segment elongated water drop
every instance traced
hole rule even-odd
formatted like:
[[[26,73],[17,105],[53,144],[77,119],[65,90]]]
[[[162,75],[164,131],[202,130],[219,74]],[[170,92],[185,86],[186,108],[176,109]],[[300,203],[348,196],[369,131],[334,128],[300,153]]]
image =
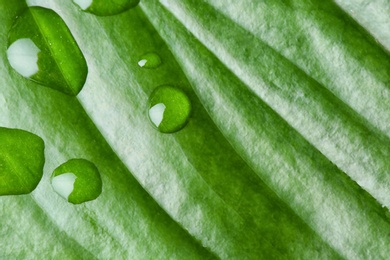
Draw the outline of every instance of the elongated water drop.
[[[161,60],[160,56],[155,53],[151,52],[151,53],[144,54],[140,59],[138,63],[139,66],[145,68],[156,68],[161,65]]]
[[[54,170],[51,179],[51,184],[55,192],[56,192],[62,197],[71,203],[78,204],[95,199],[102,193],[102,183],[99,171],[93,163],[84,159],[71,159]]]
[[[73,0],[74,3],[80,7],[83,11],[91,13],[100,16],[106,16],[115,15],[126,11],[131,8],[136,7],[134,6],[138,5],[140,0]]]
[[[24,131],[24,130],[4,128],[0,127],[0,195],[15,195],[28,194],[34,190],[42,178],[45,158],[44,157],[44,143],[42,139],[34,134]]]
[[[83,55],[77,44],[63,20],[53,11],[42,7],[30,7],[17,18],[9,34],[7,56],[10,64],[19,74],[40,84],[57,90],[69,95],[77,95],[81,90],[85,82],[88,71],[87,65]]]
[[[191,112],[191,103],[188,97],[184,92],[177,88],[169,86],[162,86],[155,89],[151,95],[149,99],[149,110],[148,112],[149,118],[153,124],[160,132],[167,133],[172,133],[178,131],[184,127],[187,123]]]

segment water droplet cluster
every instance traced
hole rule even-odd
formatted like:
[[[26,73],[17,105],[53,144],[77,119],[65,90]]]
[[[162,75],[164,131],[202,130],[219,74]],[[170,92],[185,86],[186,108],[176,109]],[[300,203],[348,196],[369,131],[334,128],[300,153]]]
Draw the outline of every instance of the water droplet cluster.
[[[68,95],[76,96],[81,90],[86,80],[88,72],[87,64],[84,57],[75,40],[64,22],[59,15],[52,10],[40,7],[30,7],[21,14],[15,21],[8,38],[7,58],[11,67],[22,76],[39,84],[56,90]],[[44,154],[44,141],[36,135],[22,130],[5,128],[0,127],[0,195],[13,195],[28,194],[36,188],[42,177],[45,159]],[[102,193],[102,182],[100,174],[96,166],[91,162],[84,159],[71,159],[54,170],[50,180],[53,190],[59,195],[72,204],[78,204],[96,199]],[[191,103],[189,98],[181,89],[171,86],[159,86],[150,94],[148,106],[148,115],[151,122],[156,129],[163,133],[173,133],[182,129],[188,122],[191,112]],[[114,15],[124,12],[138,4],[140,0],[72,0],[83,11],[102,16]],[[138,62],[139,67],[146,69],[157,69],[162,63],[160,56],[154,52],[150,52],[141,56]]]
[[[23,130],[6,128],[0,127],[0,195],[21,195],[31,193],[37,186],[42,179],[45,160],[44,151],[44,141],[39,136]],[[77,204],[96,199],[102,191],[102,183],[99,171],[93,163],[83,159],[73,159],[61,165],[53,172],[51,182],[53,189],[61,196],[73,204]]]
[[[150,96],[149,99],[148,115],[151,122],[157,130],[163,133],[173,133],[182,129],[188,122],[191,112],[191,103],[187,95],[181,89],[171,86],[160,86],[155,89]],[[158,68],[162,63],[160,56],[153,51],[142,56],[138,62],[138,65],[143,68],[152,69]]]

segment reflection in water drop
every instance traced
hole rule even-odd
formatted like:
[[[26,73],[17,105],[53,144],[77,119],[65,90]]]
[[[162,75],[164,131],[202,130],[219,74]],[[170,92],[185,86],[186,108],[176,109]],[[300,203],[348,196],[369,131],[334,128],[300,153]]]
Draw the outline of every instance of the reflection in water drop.
[[[54,190],[60,195],[67,200],[69,196],[72,192],[74,188],[74,183],[77,177],[77,176],[72,173],[65,173],[60,175],[59,175],[52,178],[51,183],[53,187]]]
[[[154,105],[149,111],[149,116],[151,120],[157,128],[159,126],[163,119],[165,108],[166,110],[166,106],[162,103],[161,103]]]
[[[162,64],[160,56],[155,53],[151,52],[152,53],[148,53],[142,56],[138,63],[139,66],[145,68],[156,68]]]
[[[84,159],[71,159],[54,170],[51,179],[51,183],[54,190],[56,192],[71,203],[78,204],[95,199],[102,193],[102,182],[99,171],[94,164]]]
[[[149,99],[149,109],[148,114],[150,120],[153,124],[160,132],[167,133],[172,133],[181,130],[188,122],[189,117],[192,109],[190,101],[188,97],[184,92],[177,88],[169,86],[162,86],[155,89],[151,95]]]
[[[135,7],[139,2],[141,0],[73,0],[74,3],[80,7],[83,11],[91,13],[100,16],[106,16],[115,15],[126,11],[131,8]]]
[[[143,59],[139,61],[138,64],[140,67],[144,67],[147,62],[147,60],[145,59]]]
[[[9,47],[7,51],[7,57],[10,64],[12,68],[16,70],[18,73],[27,78],[32,76],[37,73],[39,69],[38,66],[38,54],[40,50],[34,43],[31,39],[26,38],[22,38],[12,43]]]

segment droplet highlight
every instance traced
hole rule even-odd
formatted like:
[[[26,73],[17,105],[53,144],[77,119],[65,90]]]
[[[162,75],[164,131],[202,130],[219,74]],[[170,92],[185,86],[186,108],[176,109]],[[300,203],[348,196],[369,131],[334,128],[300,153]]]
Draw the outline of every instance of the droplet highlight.
[[[164,112],[166,108],[166,107],[163,103],[159,103],[150,108],[149,112],[149,116],[153,124],[158,128],[162,121],[164,116]]]
[[[17,129],[12,129],[0,127],[0,195],[19,195],[31,193],[37,186],[42,178],[45,159],[44,154],[44,142],[39,136],[23,130]]]
[[[61,196],[67,200],[68,200],[69,195],[73,192],[74,187],[74,183],[77,177],[77,176],[72,173],[65,173],[54,177],[51,182],[52,182],[53,189]]]
[[[162,62],[160,57],[158,54],[154,53],[147,53],[141,57],[138,63],[139,66],[143,68],[153,69],[158,67],[160,66]]]
[[[119,14],[128,10],[138,5],[140,1],[141,0],[73,0],[73,3],[77,5],[80,9],[86,12],[91,13],[95,15],[102,16],[109,16]]]
[[[78,94],[81,90],[86,80],[88,72],[87,64],[83,55],[76,42],[65,23],[58,14],[51,10],[41,7],[34,6],[26,9],[15,21],[9,33],[7,53],[7,57],[11,67],[23,76],[39,84],[62,92],[73,96]]]
[[[13,43],[9,47],[7,51],[7,57],[12,68],[16,70],[20,74],[25,77],[28,78],[32,76],[38,72],[38,54],[40,50],[34,43],[31,39],[25,38],[17,40]]]
[[[102,193],[102,182],[100,174],[96,166],[90,161],[83,159],[71,159],[55,169],[51,177],[51,184],[55,192],[72,204],[79,204],[96,199]]]
[[[192,108],[191,103],[187,95],[181,90],[177,88],[170,86],[162,86],[155,89],[151,95],[149,99],[149,107],[148,112],[149,118],[151,122],[160,132],[165,133],[173,133],[178,131],[182,129],[188,122],[191,112]]]

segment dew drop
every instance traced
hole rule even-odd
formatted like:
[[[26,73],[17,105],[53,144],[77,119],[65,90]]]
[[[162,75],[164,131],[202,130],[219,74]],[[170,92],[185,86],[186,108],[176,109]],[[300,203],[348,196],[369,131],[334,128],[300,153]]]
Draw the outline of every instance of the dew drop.
[[[165,133],[172,133],[181,130],[188,122],[192,108],[191,103],[188,97],[184,92],[177,88],[169,86],[162,86],[155,89],[151,95],[149,99],[149,108],[148,112],[149,118],[152,123],[160,132]]]
[[[94,14],[100,16],[107,16],[119,14],[128,10],[138,5],[140,0],[73,0],[74,4],[75,4],[80,7],[80,9],[86,12]]]
[[[69,95],[77,95],[81,90],[86,80],[88,69],[85,59],[70,31],[60,16],[52,10],[36,6],[26,9],[15,21],[8,35],[8,42],[7,57],[10,64],[18,73],[27,78],[42,85],[62,92]]]
[[[102,183],[99,171],[94,164],[87,160],[83,159],[71,159],[58,167],[54,171],[51,178],[51,184],[55,192],[72,204],[78,204],[96,199],[102,193]]]
[[[151,52],[146,54],[141,57],[138,63],[139,66],[143,68],[149,68],[151,69],[156,68],[162,64],[161,59],[159,55],[155,53]]]
[[[15,195],[28,194],[34,190],[42,178],[45,158],[44,155],[44,143],[42,139],[36,135],[26,131],[17,129],[12,129],[0,127],[0,195]]]

